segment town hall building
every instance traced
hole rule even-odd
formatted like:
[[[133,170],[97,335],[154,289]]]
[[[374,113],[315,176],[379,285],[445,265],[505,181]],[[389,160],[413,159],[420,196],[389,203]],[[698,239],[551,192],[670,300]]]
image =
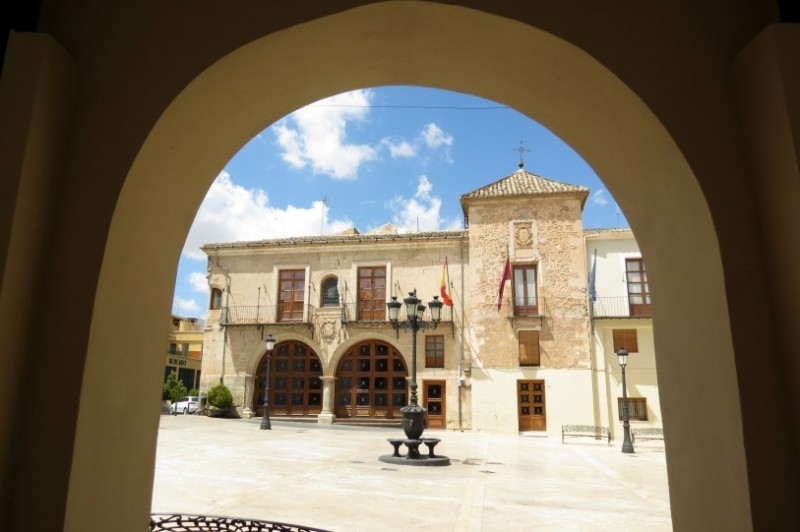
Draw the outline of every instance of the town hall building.
[[[466,230],[404,232],[389,224],[363,234],[354,229],[339,234],[205,245],[211,298],[205,327],[201,393],[222,380],[231,390],[240,414],[261,416],[267,388],[271,418],[336,422],[389,423],[401,421],[400,409],[409,403],[414,335],[388,320],[387,303],[415,294],[426,307],[424,317],[430,323],[430,301],[442,301],[441,321],[418,332],[416,351],[420,402],[427,410],[427,428],[560,435],[562,425],[579,424],[608,427],[614,437],[621,439],[622,386],[616,352],[623,347],[630,352],[627,377],[631,424],[661,427],[649,291],[644,263],[630,229],[584,230],[581,213],[590,190],[529,173],[521,167],[512,174],[460,197]],[[268,388],[266,337],[275,338]]]

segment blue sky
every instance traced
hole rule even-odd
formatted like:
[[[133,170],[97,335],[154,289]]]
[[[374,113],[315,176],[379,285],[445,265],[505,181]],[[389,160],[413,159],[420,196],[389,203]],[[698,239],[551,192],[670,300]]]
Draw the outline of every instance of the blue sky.
[[[552,179],[591,188],[583,216],[584,227],[619,227],[628,225],[612,196],[588,164],[566,144],[540,124],[502,104],[469,95],[434,89],[404,86],[363,89],[330,97],[298,110],[268,127],[239,150],[212,184],[187,237],[176,276],[173,313],[204,318],[207,304],[206,257],[198,247],[210,243],[335,233],[354,226],[364,232],[390,222],[410,231],[463,228],[459,196],[506,176],[517,169],[522,145],[525,170]]]

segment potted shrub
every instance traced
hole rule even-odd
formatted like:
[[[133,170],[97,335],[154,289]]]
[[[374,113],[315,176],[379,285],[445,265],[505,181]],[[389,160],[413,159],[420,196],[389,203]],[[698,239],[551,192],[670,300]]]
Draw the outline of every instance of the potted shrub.
[[[207,396],[208,408],[209,416],[214,417],[224,417],[230,414],[233,406],[233,398],[231,393],[225,384],[221,382],[210,389],[209,390]]]

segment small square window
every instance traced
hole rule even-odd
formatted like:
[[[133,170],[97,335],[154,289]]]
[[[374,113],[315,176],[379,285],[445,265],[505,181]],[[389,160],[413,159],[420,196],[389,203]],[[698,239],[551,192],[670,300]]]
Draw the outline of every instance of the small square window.
[[[646,398],[642,397],[628,397],[628,416],[630,420],[648,421]],[[620,421],[623,421],[622,409],[623,401],[621,397],[618,397],[618,416]]]
[[[613,349],[615,353],[624,347],[629,353],[634,353],[638,352],[638,338],[636,329],[612,329],[613,343]]]

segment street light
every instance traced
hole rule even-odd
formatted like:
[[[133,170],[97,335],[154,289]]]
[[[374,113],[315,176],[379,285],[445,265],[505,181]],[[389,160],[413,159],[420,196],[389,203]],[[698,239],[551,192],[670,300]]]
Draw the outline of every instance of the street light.
[[[622,403],[622,411],[624,438],[622,448],[622,453],[633,453],[634,450],[631,439],[628,405],[626,385],[626,376],[625,372],[627,363],[628,351],[623,347],[617,351],[617,354],[622,372],[622,392],[623,396]]]
[[[269,396],[270,370],[272,353],[276,342],[275,338],[270,333],[265,341],[267,351],[266,372],[264,388],[264,405],[263,416],[260,428],[262,430],[271,430],[271,423],[269,415]]]
[[[408,439],[413,440],[419,439],[424,429],[424,416],[426,409],[418,405],[416,370],[416,359],[417,331],[429,328],[435,329],[441,319],[441,311],[443,304],[436,295],[428,305],[431,312],[431,321],[426,323],[423,319],[426,307],[416,296],[416,288],[404,299],[402,305],[394,295],[391,301],[387,303],[389,319],[395,329],[405,328],[412,330],[412,363],[409,405],[400,409],[403,416],[403,429]],[[404,303],[406,310],[406,321],[399,322],[399,310]]]

